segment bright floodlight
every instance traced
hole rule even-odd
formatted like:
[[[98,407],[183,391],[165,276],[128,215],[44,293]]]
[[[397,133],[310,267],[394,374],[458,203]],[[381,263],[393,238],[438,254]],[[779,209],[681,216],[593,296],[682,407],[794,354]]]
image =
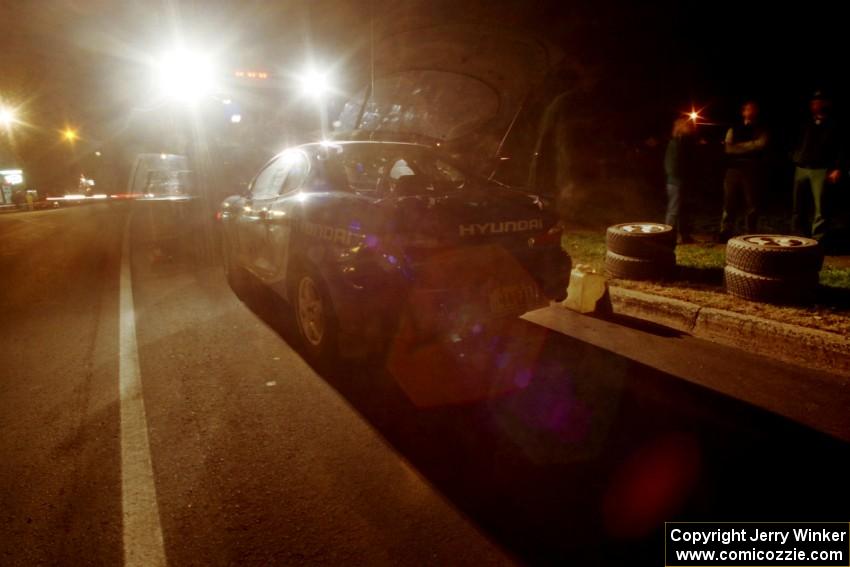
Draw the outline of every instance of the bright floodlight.
[[[193,102],[210,93],[213,88],[214,69],[210,60],[202,54],[185,50],[178,50],[167,54],[161,58],[157,66],[158,74],[158,83],[160,91],[166,97],[186,102]]]
[[[16,121],[16,115],[15,111],[11,109],[3,106],[0,110],[0,125],[4,128],[10,128]]]
[[[315,70],[307,70],[298,78],[302,94],[314,98],[321,98],[332,88],[327,74],[319,72]]]

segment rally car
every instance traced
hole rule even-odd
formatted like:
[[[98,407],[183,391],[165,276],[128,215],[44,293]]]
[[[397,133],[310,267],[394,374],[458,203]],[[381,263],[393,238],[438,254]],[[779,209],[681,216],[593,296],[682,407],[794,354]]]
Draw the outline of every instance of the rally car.
[[[237,293],[256,278],[291,303],[306,354],[315,359],[329,359],[341,354],[356,356],[379,351],[401,330],[434,340],[459,340],[493,321],[516,315],[564,297],[572,262],[560,245],[562,228],[542,198],[467,173],[432,146],[411,143],[350,141],[307,144],[286,150],[269,161],[254,178],[245,194],[227,197],[217,215],[222,222],[225,269],[229,280]]]

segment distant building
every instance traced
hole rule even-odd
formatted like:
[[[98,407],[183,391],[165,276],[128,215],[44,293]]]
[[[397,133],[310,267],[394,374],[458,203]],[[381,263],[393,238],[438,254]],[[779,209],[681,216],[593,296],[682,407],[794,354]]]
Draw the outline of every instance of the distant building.
[[[2,189],[0,189],[0,204],[7,205],[13,203],[12,198],[13,193],[18,190],[22,190],[25,188],[23,170],[18,168],[11,168],[7,169],[0,169],[0,182],[2,182]]]

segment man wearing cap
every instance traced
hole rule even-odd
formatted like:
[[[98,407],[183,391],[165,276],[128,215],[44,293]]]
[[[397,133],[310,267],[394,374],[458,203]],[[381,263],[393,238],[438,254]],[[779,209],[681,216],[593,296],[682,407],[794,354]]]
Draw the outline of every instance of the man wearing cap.
[[[825,236],[827,227],[827,216],[824,209],[825,197],[830,187],[840,180],[845,156],[838,126],[830,114],[831,101],[820,91],[816,91],[810,102],[811,119],[804,125],[797,148],[793,154],[793,160],[796,166],[794,179],[793,196],[792,231],[798,234],[809,234],[819,241]],[[813,207],[813,215],[810,230],[806,230],[809,223],[802,218],[810,196]]]

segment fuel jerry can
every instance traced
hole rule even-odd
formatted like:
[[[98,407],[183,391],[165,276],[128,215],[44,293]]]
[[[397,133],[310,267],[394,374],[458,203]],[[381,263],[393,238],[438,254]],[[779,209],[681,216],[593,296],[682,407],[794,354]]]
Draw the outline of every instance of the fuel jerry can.
[[[571,272],[567,293],[567,297],[561,304],[566,308],[581,313],[589,313],[595,311],[599,300],[604,296],[606,289],[606,277],[589,270],[586,266],[578,265]]]

